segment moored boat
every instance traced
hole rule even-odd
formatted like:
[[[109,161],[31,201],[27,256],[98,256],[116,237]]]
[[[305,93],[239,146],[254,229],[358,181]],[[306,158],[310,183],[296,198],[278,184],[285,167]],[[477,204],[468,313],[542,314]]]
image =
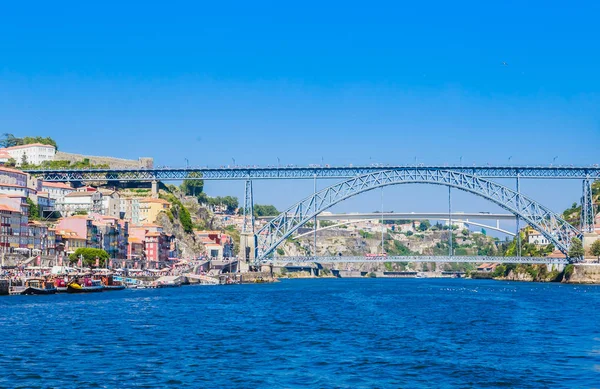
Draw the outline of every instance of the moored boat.
[[[103,292],[104,288],[100,280],[93,280],[89,278],[84,278],[83,282],[81,283],[76,282],[72,282],[67,285],[67,293],[84,293]]]
[[[101,282],[105,291],[113,291],[122,290],[126,288],[125,284],[119,281],[114,280],[113,276],[112,275],[102,276]]]
[[[57,291],[57,293],[66,293],[68,288],[67,286],[67,282],[63,279],[57,278],[54,283]]]
[[[20,293],[23,295],[43,295],[56,294],[57,290],[53,283],[42,278],[34,278],[26,280],[25,285],[25,289]]]

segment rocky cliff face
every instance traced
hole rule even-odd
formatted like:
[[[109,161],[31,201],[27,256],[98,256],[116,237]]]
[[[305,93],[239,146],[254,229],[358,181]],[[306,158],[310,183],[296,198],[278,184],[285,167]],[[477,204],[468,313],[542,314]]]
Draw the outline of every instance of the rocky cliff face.
[[[197,257],[205,253],[204,245],[196,239],[194,233],[188,233],[184,230],[175,207],[168,212],[163,212],[158,215],[157,224],[161,225],[166,233],[175,236],[177,243],[177,247],[182,258],[190,258]],[[212,228],[211,215],[203,208],[199,206],[195,198],[193,199],[184,197],[177,190],[170,193],[177,198],[189,212],[195,225],[204,228]]]
[[[550,268],[546,265],[541,264],[539,265],[516,264],[506,268],[507,274],[496,277],[496,279],[501,280],[535,282],[560,282],[563,278],[562,272],[552,266]]]
[[[184,231],[179,221],[175,217],[172,222],[165,213],[160,213],[157,219],[157,224],[161,225],[166,234],[175,236],[177,243],[177,247],[182,258],[190,258],[197,257],[204,253],[204,246],[199,242],[197,242],[193,234],[189,234]]]

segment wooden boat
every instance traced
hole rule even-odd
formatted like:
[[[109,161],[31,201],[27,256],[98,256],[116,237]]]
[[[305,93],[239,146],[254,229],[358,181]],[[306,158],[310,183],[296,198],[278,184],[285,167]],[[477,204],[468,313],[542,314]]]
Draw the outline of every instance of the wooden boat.
[[[67,293],[86,293],[103,292],[104,288],[100,280],[92,280],[86,277],[82,283],[72,282],[67,285]]]
[[[125,284],[119,281],[114,280],[112,275],[107,275],[109,276],[104,276],[101,278],[101,282],[105,291],[113,291],[122,290],[126,288]]]
[[[25,289],[20,293],[23,295],[43,295],[56,294],[57,290],[53,283],[42,278],[32,278],[25,281]]]
[[[67,293],[67,283],[64,279],[56,278],[54,282],[55,288],[56,286],[57,293]]]

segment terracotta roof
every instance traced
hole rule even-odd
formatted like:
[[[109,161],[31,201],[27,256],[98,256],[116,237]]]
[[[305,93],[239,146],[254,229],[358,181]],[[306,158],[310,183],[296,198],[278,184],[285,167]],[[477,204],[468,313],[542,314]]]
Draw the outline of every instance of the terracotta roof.
[[[75,189],[69,185],[64,183],[54,182],[42,182],[42,187],[48,187],[64,189],[69,189],[75,191]]]
[[[17,173],[22,175],[26,175],[28,174],[24,172],[17,169],[10,168],[3,166],[1,166],[0,169],[0,171],[4,171],[8,172]]]
[[[95,192],[72,192],[68,194],[64,197],[91,197]]]
[[[0,158],[6,158],[10,159],[11,158],[10,154],[3,149],[0,149]]]
[[[141,203],[154,203],[167,204],[171,204],[167,201],[162,199],[149,198],[139,199],[140,204]]]
[[[73,239],[86,240],[86,238],[80,236],[74,231],[66,229],[67,230],[61,230],[57,232],[57,235],[59,235],[63,236],[63,238]]]
[[[0,186],[10,187],[27,188],[26,186],[25,186],[14,184],[0,182]]]
[[[150,233],[146,233],[146,237],[156,237],[161,235],[160,233],[154,232],[148,232]]]
[[[21,212],[15,209],[4,204],[0,204],[0,210],[5,211],[9,211],[17,213],[21,213]]]
[[[565,257],[567,256],[558,250],[554,250],[549,256],[548,254],[548,258],[567,258]]]
[[[141,245],[142,241],[140,238],[135,237],[129,237],[128,239],[128,243],[140,243]]]
[[[12,198],[19,198],[24,199],[22,198],[27,198],[27,196],[16,195],[16,194],[14,195],[7,195],[7,197]],[[25,205],[29,206],[29,205],[24,203],[24,204],[21,205]]]
[[[33,143],[31,144],[21,145],[17,146],[13,146],[3,149],[6,150],[11,150],[27,148],[34,147],[41,147],[39,146],[46,147],[50,147],[54,149],[55,149],[55,147],[51,145],[49,145],[38,143]]]

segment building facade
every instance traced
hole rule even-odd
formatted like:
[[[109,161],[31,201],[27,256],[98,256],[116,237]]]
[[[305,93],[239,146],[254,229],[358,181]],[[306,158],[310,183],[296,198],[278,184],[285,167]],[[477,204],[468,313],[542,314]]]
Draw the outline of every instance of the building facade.
[[[139,200],[139,222],[154,223],[158,220],[157,219],[159,214],[170,209],[170,203],[167,201],[162,199],[148,198],[143,199]]]
[[[45,161],[53,161],[57,150],[54,146],[37,143],[25,145],[16,146],[0,149],[10,155],[15,161],[17,166],[21,166],[23,162],[30,164],[38,165]]]

